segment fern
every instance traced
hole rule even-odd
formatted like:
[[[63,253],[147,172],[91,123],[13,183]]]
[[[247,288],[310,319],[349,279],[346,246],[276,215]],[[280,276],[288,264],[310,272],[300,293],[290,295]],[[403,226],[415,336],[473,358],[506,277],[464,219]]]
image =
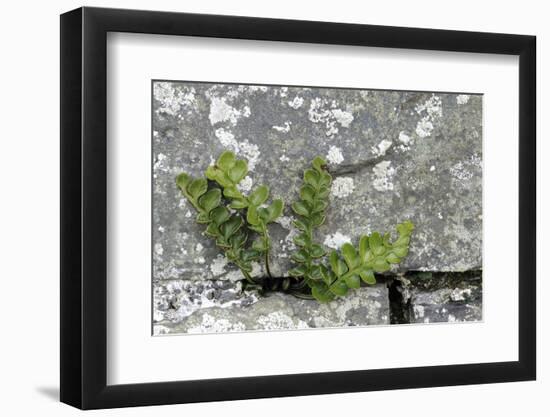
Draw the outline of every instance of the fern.
[[[274,222],[282,213],[285,205],[281,199],[276,199],[269,206],[263,207],[269,197],[269,188],[264,185],[260,185],[246,197],[239,189],[238,184],[248,175],[248,166],[246,161],[236,159],[233,152],[227,151],[220,155],[215,165],[210,165],[206,171],[206,177],[211,180],[216,182],[223,190],[223,194],[227,199],[231,200],[230,207],[237,210],[246,210],[246,219],[249,229],[259,234],[260,238],[255,241],[252,246],[254,250],[263,254],[266,271],[269,277],[272,277],[269,264],[269,254],[271,247],[271,243],[268,231],[268,224]]]
[[[252,268],[251,262],[258,259],[262,254],[258,251],[244,247],[249,237],[243,229],[243,220],[240,216],[231,214],[227,208],[222,203],[222,194],[219,188],[209,188],[207,180],[203,178],[194,179],[186,173],[181,173],[176,180],[176,184],[187,199],[198,212],[196,219],[198,223],[206,225],[206,234],[214,239],[217,246],[224,251],[225,256],[240,269],[247,281],[255,285],[255,282],[250,275]]]
[[[345,296],[349,289],[355,289],[361,287],[361,281],[371,285],[376,283],[374,272],[384,272],[390,269],[390,264],[397,264],[407,255],[411,233],[414,229],[414,225],[409,221],[397,225],[398,239],[392,243],[390,234],[386,233],[382,236],[377,232],[368,235],[361,236],[358,250],[350,243],[344,244],[340,249],[340,254],[336,250],[331,252],[327,264],[325,259],[326,253],[324,248],[313,240],[313,229],[321,225],[325,219],[324,211],[328,205],[328,198],[332,178],[327,170],[325,161],[317,156],[312,163],[313,169],[307,169],[304,173],[304,183],[300,189],[300,199],[292,205],[293,210],[299,217],[293,224],[302,232],[295,238],[294,242],[299,248],[291,257],[298,265],[288,272],[291,276],[301,279],[311,288],[311,295],[320,302],[329,302],[337,296]]]
[[[295,296],[315,299],[321,302],[328,302],[339,296],[345,296],[350,289],[358,289],[362,283],[373,286],[376,282],[375,273],[387,272],[393,264],[399,264],[408,253],[410,238],[415,226],[409,220],[397,225],[398,238],[393,241],[389,232],[382,235],[377,232],[360,237],[357,248],[347,242],[338,250],[328,254],[324,247],[315,241],[314,231],[325,222],[332,179],[325,162],[320,156],[313,159],[312,166],[304,171],[303,184],[299,191],[300,198],[291,205],[297,218],[293,223],[300,233],[293,239],[297,249],[291,258],[297,265],[288,272],[292,278],[272,278],[269,262],[271,243],[267,226],[283,214],[284,204],[281,199],[275,199],[268,206],[269,188],[260,184],[250,194],[244,195],[237,187],[248,173],[247,161],[237,159],[231,151],[223,152],[214,165],[208,167],[205,178],[193,178],[185,173],[180,174],[175,181],[183,194],[198,212],[196,219],[198,223],[206,225],[206,234],[215,239],[216,244],[224,253],[228,260],[237,266],[251,285],[260,286],[251,276],[252,262],[263,257],[268,277],[262,281],[261,289],[290,291]],[[250,244],[249,231],[255,232],[259,237]]]

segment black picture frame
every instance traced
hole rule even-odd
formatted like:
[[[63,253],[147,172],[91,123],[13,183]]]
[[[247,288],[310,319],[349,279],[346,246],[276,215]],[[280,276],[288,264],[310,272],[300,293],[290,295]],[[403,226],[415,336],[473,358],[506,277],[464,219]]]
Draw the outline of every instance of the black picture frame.
[[[83,7],[61,15],[61,293],[61,401],[82,409],[89,409],[322,394],[532,380],[536,378],[536,82],[536,38],[532,36],[273,19]],[[108,32],[121,32],[277,41],[514,55],[519,56],[519,294],[519,361],[506,362],[264,376],[107,386],[107,261],[107,180],[106,41]]]

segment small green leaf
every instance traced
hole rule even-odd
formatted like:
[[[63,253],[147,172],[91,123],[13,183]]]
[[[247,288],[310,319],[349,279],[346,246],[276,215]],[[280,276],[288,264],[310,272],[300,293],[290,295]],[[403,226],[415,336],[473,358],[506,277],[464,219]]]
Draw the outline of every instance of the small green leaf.
[[[319,258],[325,255],[327,253],[326,252],[321,245],[317,244],[313,244],[310,249],[310,256],[314,258]]]
[[[253,242],[252,247],[253,249],[260,252],[264,252],[268,249],[267,248],[263,240],[261,239],[257,239]]]
[[[373,232],[369,238],[369,244],[370,248],[374,250],[379,247],[382,246],[382,238],[378,232]]]
[[[216,239],[216,245],[223,248],[230,248],[231,246],[231,244],[222,236],[218,236]]]
[[[360,280],[359,276],[355,275],[350,275],[352,276],[346,276],[345,279],[346,284],[349,288],[356,289],[360,287]]]
[[[326,165],[326,161],[322,158],[319,156],[316,156],[312,162],[312,166],[318,171],[321,172],[325,169]]]
[[[323,277],[321,271],[321,266],[319,265],[312,265],[310,269],[310,278],[316,280],[321,280]]]
[[[329,260],[330,260],[331,267],[334,273],[339,277],[346,273],[348,271],[348,267],[346,265],[339,257],[337,252],[333,251],[330,256]]]
[[[311,215],[311,223],[315,226],[319,226],[323,224],[325,220],[326,216],[321,213],[315,213]]]
[[[330,193],[330,188],[325,186],[324,187],[320,187],[318,192],[317,195],[318,198],[324,199],[328,197]]]
[[[309,242],[308,236],[307,235],[302,233],[294,237],[293,242],[298,246],[302,247],[306,246]]]
[[[305,201],[312,203],[314,199],[315,195],[315,189],[311,186],[307,184],[305,184],[301,187],[300,192],[300,198]]]
[[[312,169],[306,169],[304,173],[304,181],[308,184],[312,186],[313,188],[317,189],[319,185],[320,175],[318,172]]]
[[[176,183],[179,188],[183,190],[186,190],[186,188],[189,183],[192,179],[189,175],[185,173],[182,173],[178,175],[176,179]]]
[[[307,202],[300,200],[298,201],[297,201],[292,204],[292,208],[295,213],[302,216],[308,216],[310,212],[309,209]]]
[[[259,225],[260,221],[257,210],[256,206],[252,205],[248,207],[247,212],[247,222],[251,225],[255,226]]]
[[[235,199],[230,203],[230,207],[234,209],[243,209],[248,207],[248,202],[244,199]]]
[[[225,187],[223,192],[224,196],[231,199],[235,199],[242,200],[243,198],[241,193],[237,188],[236,186],[232,185],[231,186]]]
[[[386,261],[391,264],[397,264],[399,263],[401,259],[392,252],[390,252],[386,257]]]
[[[356,267],[359,263],[359,259],[356,251],[354,247],[351,243],[344,243],[342,247],[341,248],[342,254],[349,269],[352,269]]]
[[[400,235],[400,237],[395,241],[393,245],[396,246],[405,246],[409,245],[410,241],[410,237],[406,235]]]
[[[346,283],[342,280],[340,280],[330,286],[330,291],[334,294],[340,296],[344,296],[346,295],[348,291],[348,287]]]
[[[205,224],[210,222],[208,215],[205,213],[199,213],[196,217],[196,219],[197,223],[201,224]]]
[[[206,193],[208,185],[207,182],[208,181],[204,178],[201,178],[190,181],[187,186],[187,191],[192,198],[197,199],[201,196]]]
[[[269,195],[269,189],[268,187],[264,185],[260,185],[249,195],[248,200],[250,204],[255,206],[259,206],[264,203],[267,199]]]
[[[211,165],[209,166],[208,166],[205,172],[205,176],[208,177],[206,178],[212,181],[217,181],[219,170],[216,166],[212,165]]]
[[[312,205],[312,212],[315,213],[322,212],[327,208],[328,204],[328,202],[323,200],[315,200],[315,201]]]
[[[325,287],[320,287],[316,286],[312,288],[312,296],[318,301],[322,303],[330,302],[330,301],[334,299],[334,296],[328,289],[325,284]]]
[[[220,204],[221,200],[221,193],[220,189],[215,188],[208,190],[205,194],[200,197],[198,201],[200,206],[208,213]],[[208,218],[205,220],[208,221]]]
[[[292,259],[295,261],[299,263],[305,263],[309,259],[309,255],[308,254],[304,249],[300,249],[300,250],[294,253],[293,252]]]
[[[373,271],[369,269],[362,269],[359,273],[362,280],[366,283],[372,285],[376,284],[376,281],[375,276]]]
[[[268,217],[267,220],[268,222],[272,222],[274,221],[281,216],[283,212],[284,206],[283,200],[279,199],[276,199],[266,208]]]
[[[336,251],[332,251],[329,256],[329,262],[331,266],[332,270],[332,271],[336,271],[338,268],[339,255],[338,254]]]
[[[234,165],[234,166],[229,169],[228,174],[229,179],[234,183],[238,183],[246,176],[248,172],[248,168],[247,163],[245,160],[237,160]]]
[[[258,216],[260,219],[261,223],[265,224],[264,225],[268,223],[269,216],[267,208],[262,207],[258,207],[260,208],[257,208]]]
[[[211,220],[218,225],[220,225],[225,222],[230,218],[230,214],[228,210],[224,207],[220,206],[215,208],[211,211],[209,215]]]
[[[368,236],[364,235],[360,237],[359,246],[359,255],[361,262],[366,262],[367,260],[367,252],[369,248],[369,240]]]
[[[410,235],[414,229],[415,227],[413,223],[407,220],[407,221],[397,225],[396,228],[399,234],[404,235]]]
[[[234,216],[224,223],[220,225],[219,229],[226,240],[228,240],[230,236],[231,236],[240,228],[242,224],[242,220],[240,217]]]
[[[295,277],[300,277],[304,276],[307,271],[307,267],[305,264],[301,264],[294,268],[289,271],[289,275]]]
[[[321,266],[321,273],[323,281],[328,285],[330,285],[334,279],[334,277],[332,273],[323,265],[319,265]]]
[[[252,249],[253,250],[246,250],[242,251],[242,254],[241,259],[246,262],[250,262],[250,261],[258,259],[261,255],[261,253],[257,251]],[[251,267],[250,270],[252,269]]]
[[[238,249],[242,247],[246,242],[247,238],[247,234],[243,232],[240,230],[232,236],[229,240],[229,241],[234,249]]]
[[[216,163],[216,165],[224,171],[227,172],[235,165],[235,156],[233,152],[229,151],[226,151],[221,154]]]
[[[390,266],[387,261],[383,258],[376,258],[373,263],[373,269],[377,272],[384,272],[390,269]]]
[[[293,225],[297,228],[302,231],[306,231],[307,230],[309,226],[308,227],[309,222],[307,220],[303,219],[302,220],[298,219],[293,221]]]
[[[400,246],[398,247],[394,247],[393,249],[393,253],[400,258],[407,256],[408,252],[408,247],[406,246]]]
[[[208,225],[206,230],[205,233],[210,236],[213,237],[217,237],[220,233],[220,232],[217,225],[213,222]]]
[[[332,180],[332,179],[331,175],[326,172],[323,172],[320,176],[318,183],[320,187],[322,186],[327,187],[331,184]]]

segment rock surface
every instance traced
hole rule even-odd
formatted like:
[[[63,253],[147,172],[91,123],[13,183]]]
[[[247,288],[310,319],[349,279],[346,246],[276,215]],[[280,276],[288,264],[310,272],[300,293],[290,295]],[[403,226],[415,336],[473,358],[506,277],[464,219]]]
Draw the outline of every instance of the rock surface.
[[[472,271],[464,274],[453,274],[445,273],[441,274],[423,273],[412,274],[403,279],[401,289],[406,322],[411,323],[455,322],[476,321],[482,321],[482,279],[480,271]]]
[[[253,293],[245,292],[236,295],[226,288],[225,300],[214,300],[206,295],[215,285],[202,283],[202,292],[196,290],[196,285],[186,281],[177,284],[171,288],[161,285],[163,289],[155,292],[155,304],[165,309],[154,318],[153,334],[228,332],[256,330],[283,330],[351,326],[385,325],[390,323],[388,288],[382,284],[356,290],[344,298],[337,299],[327,304],[320,304],[314,300],[305,300],[281,293],[274,293],[260,297]],[[174,291],[175,286],[182,289]]]
[[[292,327],[319,327],[300,311],[313,312],[306,302],[281,295],[259,300],[255,294],[242,294],[237,282],[242,279],[241,273],[226,262],[210,239],[203,235],[204,227],[195,223],[195,212],[175,186],[175,177],[183,171],[199,177],[223,150],[231,150],[249,162],[250,174],[241,184],[244,192],[260,184],[269,185],[272,198],[281,197],[286,203],[284,216],[269,229],[274,245],[272,252],[272,273],[283,277],[292,266],[290,256],[294,249],[291,204],[296,198],[303,171],[317,154],[326,159],[334,179],[326,223],[318,230],[317,239],[328,247],[338,248],[345,241],[356,243],[360,235],[374,231],[392,231],[397,223],[409,219],[416,224],[409,255],[394,273],[414,270],[435,271],[464,271],[482,268],[482,96],[416,92],[309,88],[177,82],[155,82],[153,88],[153,275],[155,291],[157,330],[166,327],[166,332],[185,332],[207,326],[211,317],[235,324],[236,330],[257,329],[258,320],[247,321],[239,308],[244,307],[255,316],[268,314],[268,308],[277,308],[292,319]],[[167,302],[177,285],[194,287],[195,294],[201,294],[205,282],[212,282],[213,300],[206,308],[196,309],[189,304],[173,308]],[[373,316],[343,323],[347,325],[380,324],[385,313],[373,310]],[[326,326],[341,326],[342,316],[328,315]],[[257,263],[253,275],[264,276],[263,268]],[[238,299],[224,303],[219,300],[221,296]]]

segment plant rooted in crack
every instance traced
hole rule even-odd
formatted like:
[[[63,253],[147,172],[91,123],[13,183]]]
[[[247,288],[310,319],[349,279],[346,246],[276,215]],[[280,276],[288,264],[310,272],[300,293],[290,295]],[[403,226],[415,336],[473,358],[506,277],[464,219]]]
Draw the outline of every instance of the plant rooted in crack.
[[[275,200],[269,205],[265,205],[269,195],[269,188],[263,184],[259,186],[246,197],[238,188],[238,184],[249,174],[246,160],[237,160],[232,152],[227,151],[220,155],[215,165],[209,166],[206,172],[206,178],[194,179],[184,172],[178,176],[176,182],[183,194],[198,212],[197,223],[207,224],[206,234],[214,238],[217,246],[224,250],[227,259],[238,267],[250,284],[258,284],[250,275],[252,268],[251,262],[263,257],[267,274],[271,277],[269,262],[269,254],[271,243],[268,232],[268,224],[274,222],[283,212],[283,201],[279,199]],[[255,232],[260,236],[248,247],[249,234],[247,229]]]
[[[313,160],[312,167],[305,170],[303,178],[304,183],[300,189],[300,199],[292,204],[292,209],[298,217],[293,223],[300,232],[294,239],[297,249],[292,258],[297,265],[287,273],[291,277],[279,278],[272,276],[269,261],[272,246],[267,227],[283,213],[284,205],[282,199],[275,199],[268,206],[269,188],[263,184],[258,186],[247,196],[239,189],[239,185],[248,173],[247,161],[237,159],[231,151],[223,152],[214,165],[208,167],[205,178],[194,179],[184,172],[178,176],[176,182],[181,191],[197,211],[197,222],[207,225],[206,234],[214,238],[217,246],[223,250],[227,259],[240,269],[249,284],[263,290],[283,290],[301,298],[313,298],[320,302],[328,302],[339,296],[345,296],[349,290],[359,288],[363,282],[368,285],[376,284],[375,273],[387,272],[393,264],[398,264],[408,254],[410,238],[415,226],[409,220],[397,225],[398,238],[393,241],[390,233],[381,234],[377,232],[361,236],[357,248],[346,242],[340,249],[329,254],[321,244],[315,242],[314,231],[325,222],[332,179],[325,162],[320,156]],[[251,277],[252,261],[263,258],[268,277],[258,281]],[[258,236],[249,247],[249,231],[255,232]]]

